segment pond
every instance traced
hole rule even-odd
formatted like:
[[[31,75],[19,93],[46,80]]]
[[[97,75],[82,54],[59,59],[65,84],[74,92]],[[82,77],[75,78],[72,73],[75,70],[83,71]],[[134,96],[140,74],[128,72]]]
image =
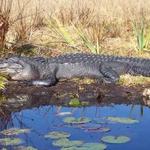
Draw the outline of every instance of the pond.
[[[16,150],[25,149],[31,150],[35,149],[42,150],[60,150],[58,149],[67,150],[100,150],[104,149],[113,150],[124,150],[128,149],[145,150],[150,150],[150,129],[149,131],[150,123],[150,108],[139,104],[110,104],[104,105],[93,104],[85,106],[75,107],[67,106],[63,105],[63,106],[45,102],[47,98],[41,96],[39,101],[43,102],[36,105],[35,106],[36,98],[28,95],[21,95],[23,96],[12,97],[6,98],[10,105],[6,104],[1,106],[0,131],[0,149],[7,150]],[[24,105],[32,98],[32,106],[30,100],[30,105]],[[15,105],[16,101],[20,105]]]

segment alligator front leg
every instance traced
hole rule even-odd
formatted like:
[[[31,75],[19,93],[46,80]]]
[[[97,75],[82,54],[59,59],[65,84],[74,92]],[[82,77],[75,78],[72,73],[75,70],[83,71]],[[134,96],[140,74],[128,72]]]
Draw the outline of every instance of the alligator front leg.
[[[51,86],[55,85],[57,81],[55,77],[54,76],[50,76],[44,79],[34,80],[28,82],[28,85],[43,86]]]
[[[118,81],[119,79],[119,74],[112,69],[113,68],[107,65],[108,64],[103,63],[100,67],[100,72],[102,73],[104,82],[109,83],[114,83]]]

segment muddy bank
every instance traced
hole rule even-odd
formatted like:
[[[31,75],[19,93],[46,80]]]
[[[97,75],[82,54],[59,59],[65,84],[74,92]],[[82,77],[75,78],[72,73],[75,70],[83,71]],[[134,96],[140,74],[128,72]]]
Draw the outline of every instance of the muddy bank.
[[[88,84],[79,84],[78,82],[70,81],[65,81],[67,80],[59,82],[57,85],[50,87],[44,87],[28,86],[25,84],[19,84],[14,82],[10,82],[6,87],[6,89],[2,91],[3,96],[6,98],[5,104],[2,103],[3,107],[7,105],[7,109],[10,108],[12,109],[14,106],[15,111],[24,107],[26,108],[33,107],[37,107],[43,105],[50,105],[48,104],[57,105],[68,105],[71,99],[76,98],[80,100],[81,101],[88,102],[88,105],[108,105],[113,103],[116,104],[146,104],[147,99],[143,98],[142,94],[145,88],[149,88],[150,86],[150,85],[146,85],[134,87],[124,87],[119,85],[113,84],[102,84],[96,82]]]

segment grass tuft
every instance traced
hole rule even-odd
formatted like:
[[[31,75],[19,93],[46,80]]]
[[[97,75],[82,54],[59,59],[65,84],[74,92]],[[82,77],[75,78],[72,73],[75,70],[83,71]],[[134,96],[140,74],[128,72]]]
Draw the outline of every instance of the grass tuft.
[[[150,78],[149,77],[137,76],[132,76],[128,74],[127,75],[123,75],[120,77],[119,84],[126,86],[131,86],[140,85],[144,85],[145,84],[146,85],[150,83]]]

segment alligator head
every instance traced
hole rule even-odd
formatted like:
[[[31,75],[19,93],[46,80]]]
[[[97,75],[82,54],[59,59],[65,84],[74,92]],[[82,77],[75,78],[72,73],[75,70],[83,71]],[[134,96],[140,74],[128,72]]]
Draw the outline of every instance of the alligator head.
[[[10,57],[12,58],[2,59],[0,61],[0,74],[2,74],[7,75],[10,79],[15,80],[33,80],[39,78],[39,74],[38,71],[35,66],[34,66],[21,58],[17,57]]]

